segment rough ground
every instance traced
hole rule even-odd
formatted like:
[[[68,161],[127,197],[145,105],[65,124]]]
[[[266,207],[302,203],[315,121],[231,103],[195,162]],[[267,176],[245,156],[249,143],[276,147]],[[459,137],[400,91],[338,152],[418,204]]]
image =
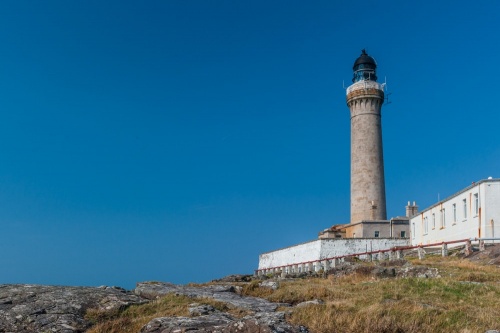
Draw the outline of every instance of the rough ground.
[[[33,332],[58,332],[63,333],[84,332],[91,324],[83,318],[87,309],[94,308],[110,310],[128,306],[132,304],[143,304],[146,300],[132,293],[120,288],[108,287],[73,287],[29,285],[0,285],[0,332],[24,333]]]
[[[171,317],[155,318],[142,328],[141,333],[167,333],[193,331],[201,333],[215,332],[224,333],[242,332],[249,333],[292,333],[309,332],[303,327],[296,327],[285,321],[285,312],[276,312],[277,307],[283,304],[276,304],[260,298],[238,295],[238,289],[233,286],[227,286],[215,285],[199,287],[182,286],[165,283],[156,282],[152,283],[140,283],[135,290],[136,294],[149,299],[155,299],[171,293],[188,296],[194,298],[211,298],[234,307],[250,311],[252,314],[240,319],[235,318],[227,313],[220,312],[209,306],[200,308],[195,305],[190,309],[190,313],[200,315],[195,317]]]
[[[484,264],[493,265],[499,265],[500,267],[500,244],[497,244],[493,246],[486,246],[485,250],[483,251],[478,251],[473,253],[466,258],[470,260],[471,261],[476,262],[480,262]]]
[[[299,332],[308,333],[307,329],[303,327],[294,327],[285,322],[285,316],[283,312],[277,312],[269,313],[263,312],[240,319],[235,319],[227,314],[215,311],[205,315],[194,317],[174,317],[156,318],[146,325],[141,331],[141,333],[168,333],[193,331],[199,333],[234,333],[238,332],[247,333],[284,333],[291,332],[301,333]]]
[[[165,283],[146,283],[138,283],[134,293],[116,287],[77,287],[26,285],[0,285],[0,333],[81,333],[90,328],[91,324],[84,316],[88,309],[114,310],[122,309],[131,305],[145,303],[170,293],[189,296],[194,300],[202,298],[211,298],[225,303],[232,307],[246,310],[250,314],[243,318],[236,318],[229,314],[221,312],[208,305],[192,304],[190,309],[191,317],[167,317],[157,318],[148,323],[141,331],[145,333],[160,333],[194,331],[202,333],[214,332],[229,333],[237,332],[256,333],[269,333],[273,332],[290,333],[308,332],[304,327],[295,327],[286,322],[284,312],[275,312],[279,305],[259,298],[238,295],[238,287],[228,286],[206,286],[202,287],[182,286]]]
[[[152,283],[144,282],[146,283],[138,283],[134,292],[141,297],[152,300],[171,293],[180,295],[184,295],[193,298],[212,298],[218,301],[230,304],[235,307],[256,312],[274,312],[279,305],[260,298],[245,296],[241,296],[237,294],[238,288],[230,285],[216,285],[196,287],[176,285],[169,283],[154,282]]]

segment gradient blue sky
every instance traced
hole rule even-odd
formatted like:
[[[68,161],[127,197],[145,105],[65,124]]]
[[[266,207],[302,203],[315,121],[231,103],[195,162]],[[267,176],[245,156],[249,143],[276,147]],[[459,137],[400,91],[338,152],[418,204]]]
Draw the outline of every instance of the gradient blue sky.
[[[31,283],[77,285],[118,285],[130,289],[139,281],[202,282],[233,273],[251,273],[257,266],[259,253],[314,239],[320,230],[349,220],[349,114],[342,82],[350,83],[353,63],[364,47],[377,61],[379,78],[387,77],[391,103],[382,108],[388,216],[403,215],[407,200],[415,200],[423,208],[481,178],[500,177],[499,103],[500,1],[314,1],[0,1],[0,283]]]

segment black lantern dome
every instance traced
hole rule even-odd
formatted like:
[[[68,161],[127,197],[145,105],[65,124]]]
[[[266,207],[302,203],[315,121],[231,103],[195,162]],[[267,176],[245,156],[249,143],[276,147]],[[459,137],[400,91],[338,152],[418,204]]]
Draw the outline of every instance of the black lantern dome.
[[[361,54],[356,60],[353,66],[353,80],[352,78],[353,83],[363,80],[368,80],[375,81],[377,80],[376,71],[377,64],[374,58],[370,56],[366,53],[365,49],[363,49]]]

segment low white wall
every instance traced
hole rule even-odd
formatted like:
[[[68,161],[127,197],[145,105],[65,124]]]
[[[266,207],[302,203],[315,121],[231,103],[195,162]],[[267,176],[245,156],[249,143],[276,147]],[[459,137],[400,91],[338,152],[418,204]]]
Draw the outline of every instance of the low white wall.
[[[409,239],[368,238],[352,238],[348,239],[327,239],[317,240],[278,250],[265,253],[259,256],[259,264],[258,269],[264,269],[283,266],[289,266],[294,264],[312,261],[322,260],[326,258],[336,257],[365,252],[370,251],[386,250],[396,246],[406,246],[410,245]]]
[[[322,240],[320,257],[315,260],[348,255],[351,254],[376,251],[389,249],[396,246],[406,246],[410,245],[410,241],[407,239],[375,238],[350,238],[348,239],[328,239]]]
[[[258,269],[262,269],[283,266],[297,263],[317,260],[320,258],[321,248],[321,240],[316,240],[305,243],[270,252],[264,253],[259,256],[259,265]]]

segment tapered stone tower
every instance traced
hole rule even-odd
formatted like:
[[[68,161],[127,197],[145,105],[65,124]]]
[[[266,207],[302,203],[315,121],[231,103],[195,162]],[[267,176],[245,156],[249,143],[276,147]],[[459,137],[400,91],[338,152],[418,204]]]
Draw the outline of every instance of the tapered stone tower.
[[[384,171],[381,120],[381,108],[384,101],[384,85],[377,82],[376,69],[376,61],[363,50],[361,55],[356,60],[353,67],[354,74],[352,85],[347,88],[347,104],[350,110],[351,122],[351,223],[369,220],[386,220],[386,205]]]

